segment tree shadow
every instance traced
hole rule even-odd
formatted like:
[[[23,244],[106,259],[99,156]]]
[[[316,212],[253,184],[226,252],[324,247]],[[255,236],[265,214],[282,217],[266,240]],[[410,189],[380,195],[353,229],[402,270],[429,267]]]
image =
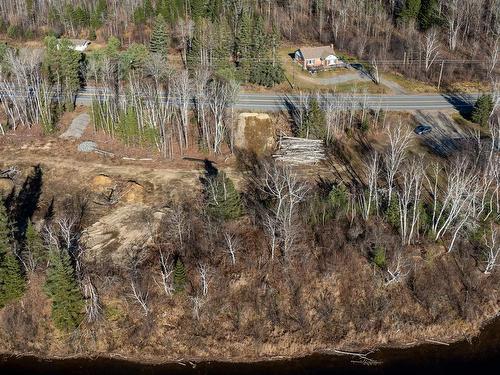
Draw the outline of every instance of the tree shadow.
[[[296,137],[299,132],[300,128],[299,130],[300,125],[297,120],[298,116],[300,116],[300,109],[298,105],[294,100],[294,98],[288,95],[286,95],[282,98],[285,109],[289,116],[292,120],[291,127],[292,132]]]
[[[20,243],[23,240],[29,220],[30,220],[37,209],[42,190],[43,180],[43,172],[40,165],[36,165],[31,173],[24,182],[22,187],[16,197],[13,201],[11,206],[15,227],[15,237]]]
[[[472,95],[463,93],[450,93],[448,94],[442,94],[442,97],[448,101],[464,118],[470,118],[471,113],[475,103],[475,99]]]

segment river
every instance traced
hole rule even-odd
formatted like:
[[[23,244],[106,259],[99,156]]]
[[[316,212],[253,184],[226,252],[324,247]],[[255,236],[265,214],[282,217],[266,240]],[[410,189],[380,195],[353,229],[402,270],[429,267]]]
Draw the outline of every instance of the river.
[[[0,375],[24,374],[35,375],[39,374],[56,375],[63,374],[79,375],[102,374],[108,375],[135,374],[155,375],[160,374],[176,375],[235,374],[241,375],[276,374],[310,375],[333,374],[423,374],[427,375],[448,373],[453,374],[467,373],[471,375],[485,373],[500,373],[500,318],[497,318],[485,327],[479,336],[470,341],[462,341],[447,346],[436,344],[426,344],[404,349],[384,348],[370,355],[369,357],[382,363],[377,365],[366,365],[352,362],[352,358],[347,356],[327,355],[316,355],[290,360],[279,360],[251,363],[203,362],[195,364],[186,364],[148,365],[113,359],[94,359],[40,360],[34,357],[0,357]]]

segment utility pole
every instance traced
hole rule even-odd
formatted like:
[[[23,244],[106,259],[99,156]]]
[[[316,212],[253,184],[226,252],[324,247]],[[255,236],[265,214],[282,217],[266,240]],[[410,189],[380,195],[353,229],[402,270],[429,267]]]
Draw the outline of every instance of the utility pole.
[[[438,83],[438,87],[437,85],[438,92],[440,89],[441,82],[443,71],[444,65],[444,61],[446,60],[442,60],[441,65],[440,73]]]

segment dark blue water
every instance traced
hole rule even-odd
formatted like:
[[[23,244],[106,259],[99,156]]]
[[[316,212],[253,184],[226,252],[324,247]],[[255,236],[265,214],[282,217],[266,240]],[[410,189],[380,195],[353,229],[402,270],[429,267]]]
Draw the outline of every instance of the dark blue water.
[[[485,374],[500,374],[500,320],[498,318],[483,329],[480,335],[470,342],[464,341],[447,346],[430,344],[404,349],[382,349],[369,356],[382,364],[369,366],[352,362],[351,358],[344,356],[316,355],[290,360],[249,363],[204,362],[195,364],[146,365],[113,359],[76,359],[47,361],[29,357],[14,358],[10,357],[0,357],[0,374],[5,375],[17,374],[78,375],[103,374],[107,375],[124,374],[166,374],[170,375],[185,374],[235,374],[239,375],[278,374],[308,375],[335,374],[456,374],[468,373],[468,375]]]

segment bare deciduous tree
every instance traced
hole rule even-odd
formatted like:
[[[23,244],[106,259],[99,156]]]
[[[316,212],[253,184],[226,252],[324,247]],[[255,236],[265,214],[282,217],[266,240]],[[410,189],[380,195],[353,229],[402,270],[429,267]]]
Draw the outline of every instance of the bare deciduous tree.
[[[202,290],[202,294],[205,298],[208,294],[208,287],[210,282],[211,272],[207,264],[199,264],[198,267],[198,273],[199,273]]]
[[[388,191],[388,202],[391,202],[394,185],[394,180],[401,164],[406,159],[407,150],[410,144],[411,138],[411,132],[406,129],[403,129],[403,125],[400,123],[396,126],[388,127],[387,133],[389,140],[389,144],[384,155],[383,160],[385,168],[385,173]]]
[[[439,45],[438,32],[436,28],[433,28],[426,32],[424,39],[425,65],[425,71],[428,72],[432,65],[435,61],[439,54]]]
[[[172,80],[173,90],[174,96],[173,100],[176,105],[179,125],[178,129],[179,143],[182,149],[188,147],[189,139],[189,112],[192,96],[192,90],[191,83],[189,79],[189,74],[187,70],[184,70],[175,74]]]
[[[486,233],[483,239],[486,247],[486,251],[484,253],[486,260],[485,259],[486,266],[484,272],[486,275],[490,274],[495,268],[499,266],[497,263],[499,258],[500,250],[500,234],[497,227],[492,224],[489,237]]]
[[[378,181],[380,164],[379,159],[379,154],[375,151],[370,154],[366,163],[365,162],[366,180],[367,189],[362,189],[360,199],[360,204],[362,211],[362,215],[365,220],[367,220],[372,212],[374,207],[378,211]]]
[[[289,166],[280,166],[275,163],[269,163],[264,166],[263,177],[258,183],[260,190],[270,197],[273,201],[272,206],[265,211],[264,218],[264,226],[270,238],[271,258],[273,259],[275,255],[275,250],[279,244],[283,255],[287,257],[293,246],[297,233],[297,229],[295,225],[296,216],[295,215],[298,204],[304,199],[308,189],[305,183],[299,180],[297,176]]]
[[[408,262],[404,260],[401,252],[398,252],[394,258],[390,263],[387,268],[387,274],[385,284],[388,285],[399,283],[404,280],[404,279],[409,273],[409,266]]]
[[[236,234],[231,233],[227,232],[224,232],[224,239],[226,244],[227,252],[229,255],[231,260],[231,264],[234,265],[236,262],[236,254],[239,250],[240,245],[240,241]]]
[[[412,161],[403,168],[401,189],[398,192],[398,198],[400,226],[400,231],[402,243],[406,245],[410,245],[418,229],[417,226],[419,219],[420,207],[422,191],[422,187],[424,178],[424,169],[422,159],[412,159]]]

